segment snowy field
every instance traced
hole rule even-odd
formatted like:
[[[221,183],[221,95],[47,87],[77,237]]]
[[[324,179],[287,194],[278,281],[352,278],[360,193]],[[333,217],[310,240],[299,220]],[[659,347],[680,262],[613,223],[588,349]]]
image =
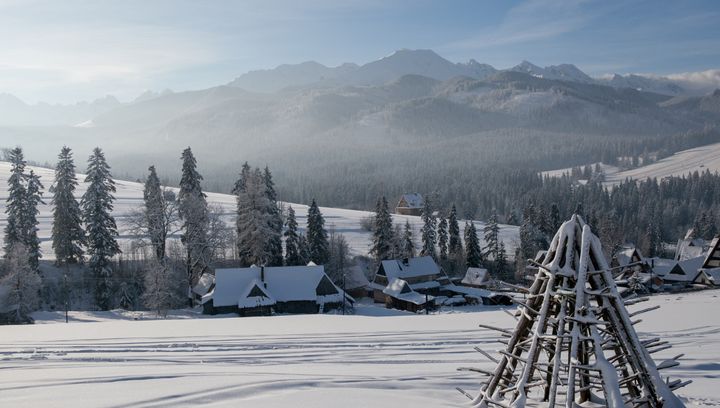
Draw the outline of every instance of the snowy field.
[[[606,165],[602,165],[606,178],[604,185],[609,186],[616,185],[627,179],[642,180],[649,178],[655,178],[660,179],[672,176],[684,176],[696,171],[701,172],[708,170],[714,173],[720,171],[720,143],[718,143],[677,152],[669,157],[662,159],[655,163],[629,170],[621,171],[618,167]],[[542,172],[541,174],[553,177],[559,177],[565,174],[570,174],[571,168],[560,169]],[[594,170],[595,164],[592,164]]]
[[[334,208],[320,207],[326,222],[326,229],[342,233],[346,238],[354,255],[366,255],[370,248],[370,233],[361,227],[361,221],[374,214],[369,212]],[[126,220],[128,214],[142,205],[143,199],[143,185],[139,183],[116,180],[117,191],[113,214],[116,218],[121,238],[121,248],[132,238],[128,233]],[[49,204],[52,196],[48,191],[54,180],[54,170],[29,166],[40,176],[45,188],[45,205],[39,206],[39,236],[42,242],[43,259],[54,259],[50,240],[52,224],[52,208]],[[221,206],[226,222],[234,225],[235,197],[227,194],[207,193],[209,205]],[[0,229],[4,228],[6,218],[4,208],[7,197],[7,181],[10,171],[10,163],[0,161]],[[518,227],[502,225],[500,235],[506,246],[507,252],[511,257],[518,242]],[[413,216],[393,215],[394,222],[402,224],[409,220],[414,230],[416,243],[419,247],[421,222],[420,217]],[[299,204],[288,204],[294,207],[301,231],[305,226],[308,206]],[[79,185],[75,197],[79,199],[85,190],[84,175],[78,175]],[[481,240],[484,223],[476,222]],[[389,200],[392,207],[395,203],[395,198],[390,197]],[[464,223],[461,219],[461,228]]]
[[[512,328],[514,320],[498,308],[459,309],[429,316],[413,315],[363,304],[355,316],[313,315],[242,318],[192,318],[192,312],[182,312],[173,320],[153,321],[122,320],[118,314],[95,312],[73,313],[73,322],[65,325],[60,314],[37,313],[38,324],[29,326],[7,326],[0,328],[0,407],[171,407],[194,406],[223,407],[441,407],[466,406],[467,399],[454,389],[458,386],[472,392],[478,387],[479,377],[455,369],[469,365],[492,369],[494,365],[472,349],[476,345],[488,350],[497,350],[496,333],[477,328],[478,322]],[[658,335],[671,342],[675,348],[655,354],[656,361],[682,353],[681,366],[662,372],[674,378],[691,379],[695,382],[677,392],[689,407],[720,406],[720,337],[719,290],[688,294],[655,296],[650,301],[630,308],[635,310],[659,303],[662,309],[644,314],[638,329],[642,338]]]

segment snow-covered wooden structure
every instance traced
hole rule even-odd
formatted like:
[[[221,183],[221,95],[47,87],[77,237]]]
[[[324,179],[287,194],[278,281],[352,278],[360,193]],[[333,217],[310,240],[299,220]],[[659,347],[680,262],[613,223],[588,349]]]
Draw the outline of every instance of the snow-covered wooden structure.
[[[486,268],[469,267],[460,283],[463,286],[479,288],[485,288],[491,281],[489,272]]]
[[[518,322],[514,331],[484,325],[480,326],[500,332],[506,345],[498,359],[479,349],[483,355],[497,363],[495,371],[461,367],[487,376],[476,397],[469,395],[475,407],[510,407],[515,408],[535,406],[552,407],[603,406],[612,408],[629,407],[680,407],[684,406],[672,391],[689,383],[678,380],[662,379],[660,370],[678,365],[677,356],[656,366],[650,354],[670,347],[659,338],[641,340],[635,330],[633,317],[652,308],[629,312],[626,307],[648,299],[638,298],[624,301],[619,294],[599,240],[580,216],[576,215],[563,224],[555,235],[528,294],[527,301],[519,306],[516,316]]]
[[[349,302],[354,301],[331,281],[325,272],[323,266],[310,265],[304,266],[232,268],[215,269],[215,287],[202,298],[203,308],[205,314],[236,313],[242,316],[268,315],[274,313],[321,313],[325,311],[342,307],[344,299]]]
[[[412,215],[417,216],[421,215],[424,204],[424,200],[421,194],[417,193],[408,193],[401,196],[395,210],[396,214],[407,215]]]

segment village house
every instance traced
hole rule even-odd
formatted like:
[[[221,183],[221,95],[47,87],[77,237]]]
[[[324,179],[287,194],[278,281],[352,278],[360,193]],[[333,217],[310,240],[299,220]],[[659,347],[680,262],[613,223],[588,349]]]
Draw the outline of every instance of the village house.
[[[395,211],[397,214],[418,216],[422,214],[422,210],[424,205],[424,200],[422,196],[418,193],[410,193],[408,194],[403,194],[400,199],[396,207]]]
[[[215,284],[212,290],[202,298],[204,314],[235,313],[244,316],[269,315],[275,313],[297,314],[302,313],[313,314],[343,307],[343,301],[351,303],[355,301],[333,283],[325,272],[323,266],[310,265],[304,266],[231,268],[217,269],[215,273]]]
[[[618,269],[616,270],[621,274],[640,272],[645,272],[648,268],[647,261],[638,248],[633,245],[624,245],[619,251],[615,253],[612,259],[611,266]]]

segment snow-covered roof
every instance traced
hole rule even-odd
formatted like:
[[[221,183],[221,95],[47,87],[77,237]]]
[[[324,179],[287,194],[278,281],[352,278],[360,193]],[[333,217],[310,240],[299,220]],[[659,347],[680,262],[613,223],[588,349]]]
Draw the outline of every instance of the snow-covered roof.
[[[424,205],[424,201],[423,196],[418,193],[410,193],[406,194],[403,194],[400,199],[397,207],[402,208],[422,208]]]
[[[353,289],[358,288],[367,287],[370,282],[366,276],[362,266],[358,265],[355,265],[347,270],[345,278],[345,289]]]
[[[443,289],[449,291],[477,298],[478,299],[485,298],[489,298],[495,295],[495,293],[485,289],[450,284],[443,286]]]
[[[342,302],[342,290],[333,284],[325,273],[323,266],[288,266],[284,267],[264,267],[264,291],[277,302],[296,301],[317,301],[319,296],[323,296],[324,302],[330,302],[331,298],[338,302]],[[249,293],[251,284],[255,281],[263,283],[260,267],[251,267],[247,268],[229,268],[216,270],[216,284],[213,293],[214,306],[228,306],[238,304],[244,293]],[[318,288],[322,282],[331,289],[328,293],[318,293]]]
[[[633,246],[626,246],[621,249],[615,254],[615,258],[617,261],[619,266],[625,266],[636,261],[632,258],[636,257],[640,260],[644,259],[637,248]]]
[[[461,283],[466,285],[470,285],[479,286],[486,284],[490,280],[489,275],[487,269],[481,268],[470,267],[467,271],[464,278],[462,279]]]
[[[715,237],[710,244],[710,247],[706,254],[706,257],[703,264],[703,268],[707,269],[711,269],[720,267],[720,237]]]
[[[422,257],[410,258],[406,260],[388,260],[382,261],[381,268],[378,272],[378,274],[387,276],[388,283],[389,282],[395,279],[404,279],[422,276],[435,275],[441,274],[438,266],[431,256],[426,256]]]
[[[652,274],[661,277],[665,276],[667,274],[676,266],[678,262],[674,260],[670,259],[660,258],[655,257],[650,260],[653,267]]]
[[[704,256],[708,249],[708,245],[706,241],[702,239],[683,239],[679,240],[676,248],[676,254],[675,259],[679,261],[695,258],[700,256]]]
[[[199,296],[203,296],[209,292],[215,282],[215,276],[209,273],[203,273],[199,279],[197,284],[192,288],[193,293]]]
[[[382,292],[385,294],[404,301],[418,305],[422,305],[429,301],[433,301],[434,297],[429,295],[421,294],[412,290],[406,281],[399,279],[393,279]]]

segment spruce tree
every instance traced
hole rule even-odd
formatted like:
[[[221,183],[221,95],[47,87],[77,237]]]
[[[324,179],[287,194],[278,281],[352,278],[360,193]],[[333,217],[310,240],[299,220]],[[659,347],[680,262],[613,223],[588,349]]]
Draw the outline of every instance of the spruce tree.
[[[393,241],[393,230],[392,219],[388,207],[388,203],[384,195],[378,198],[376,203],[375,216],[373,223],[372,245],[370,253],[374,256],[377,262],[390,259],[392,251]]]
[[[329,260],[329,251],[328,234],[324,227],[324,219],[316,203],[314,198],[308,210],[307,227],[307,238],[309,257],[311,261],[318,265],[323,265]]]
[[[284,234],[285,238],[285,265],[292,266],[304,265],[303,259],[301,253],[302,248],[301,247],[300,236],[298,232],[298,226],[295,215],[294,209],[290,206],[288,209],[287,221],[286,222],[287,228]]]
[[[457,216],[457,212],[455,204],[453,204],[450,213],[448,217],[448,233],[449,237],[448,248],[448,253],[451,258],[454,258],[461,254],[462,250],[462,243],[460,237],[460,233],[458,221]]]
[[[201,184],[203,178],[197,170],[197,162],[189,146],[182,153],[182,172],[178,197],[178,210],[179,216],[183,223],[181,240],[186,249],[186,270],[188,283],[191,288],[203,273],[207,271],[211,253],[208,241],[209,218],[206,197],[202,191]]]
[[[247,266],[254,264],[260,266],[267,266],[275,256],[271,251],[270,241],[275,232],[272,217],[272,211],[270,207],[274,206],[268,198],[264,179],[261,170],[257,169],[244,180],[244,187],[237,195],[237,217],[236,221],[237,243],[237,248],[241,264]]]
[[[165,259],[166,240],[168,232],[167,207],[163,190],[156,172],[155,165],[148,168],[149,174],[144,186],[143,196],[144,200],[144,215],[147,231],[154,254],[157,261],[162,263]]]
[[[438,225],[438,237],[439,255],[441,260],[446,260],[448,256],[448,224],[446,219],[441,216]]]
[[[112,215],[115,188],[115,184],[110,173],[110,168],[106,161],[103,153],[99,148],[95,148],[88,161],[87,177],[84,182],[88,183],[87,190],[82,198],[81,203],[87,234],[86,241],[89,258],[89,266],[96,283],[96,304],[102,310],[109,310],[112,306],[113,289],[112,284],[112,272],[110,266],[110,259],[121,251],[116,240],[118,235],[116,223]]]
[[[24,244],[29,256],[29,264],[33,270],[37,270],[39,265],[39,258],[41,257],[40,242],[37,234],[38,228],[38,224],[37,215],[40,213],[37,207],[42,201],[42,190],[43,186],[40,181],[40,177],[31,170],[27,178],[27,183],[25,203],[23,207],[24,213],[22,219],[23,224],[22,228],[25,234]]]
[[[477,234],[476,228],[472,222],[468,223],[466,222],[464,234],[465,243],[466,263],[466,267],[480,267],[482,262],[482,254]]]
[[[263,177],[266,190],[266,196],[269,202],[268,205],[269,216],[268,220],[271,234],[268,239],[267,244],[268,247],[266,251],[269,256],[267,265],[272,266],[281,266],[283,263],[282,233],[283,225],[282,215],[277,202],[277,197],[271,172],[267,165],[264,170]]]
[[[485,226],[483,230],[484,235],[484,239],[486,244],[483,255],[485,259],[489,259],[491,256],[494,261],[497,261],[498,256],[500,248],[499,233],[499,227],[497,221],[497,217],[494,213],[488,221]]]
[[[56,265],[71,264],[82,262],[84,253],[83,247],[85,239],[85,233],[82,226],[82,213],[78,202],[75,197],[75,193],[78,183],[75,170],[75,166],[71,149],[65,146],[59,155],[55,171],[55,182],[51,189],[53,196],[51,203],[53,207],[52,245],[56,256]]]
[[[9,160],[11,164],[10,175],[8,179],[8,195],[6,201],[5,211],[6,215],[6,223],[4,233],[4,253],[6,258],[11,254],[14,246],[18,244],[24,244],[26,235],[23,229],[26,199],[27,194],[25,169],[26,163],[21,147],[16,147],[9,152]]]
[[[430,198],[429,197],[425,199],[421,217],[423,224],[421,231],[422,243],[423,245],[420,254],[423,256],[430,256],[436,259],[437,257],[436,248],[437,236],[436,227],[437,221],[433,212],[434,212]]]
[[[406,221],[403,238],[403,258],[411,258],[415,257],[415,246],[413,236],[413,232],[408,219]]]

